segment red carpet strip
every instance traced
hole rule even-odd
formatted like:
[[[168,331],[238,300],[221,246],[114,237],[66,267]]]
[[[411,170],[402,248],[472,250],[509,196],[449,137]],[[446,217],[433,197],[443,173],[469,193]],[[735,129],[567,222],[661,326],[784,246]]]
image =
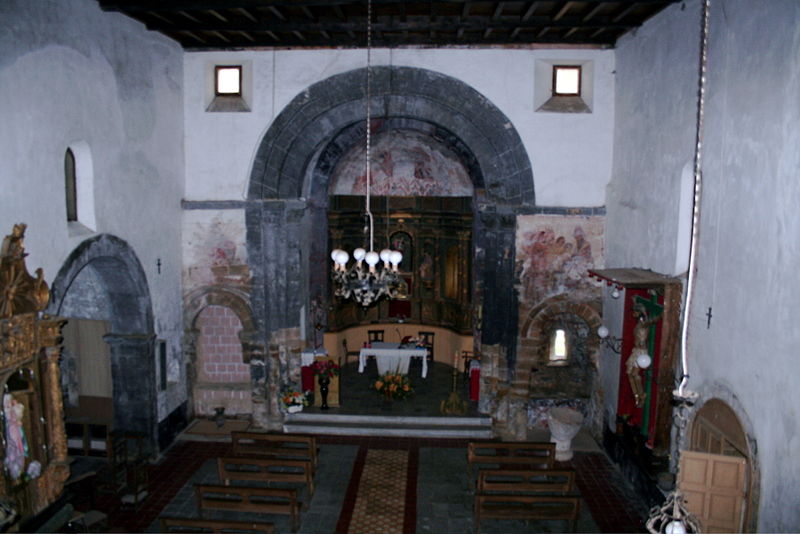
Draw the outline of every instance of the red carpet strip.
[[[340,534],[414,534],[416,525],[416,484],[419,458],[417,447],[411,447],[405,450],[377,448],[368,448],[361,446],[358,452],[338,523],[336,532]]]

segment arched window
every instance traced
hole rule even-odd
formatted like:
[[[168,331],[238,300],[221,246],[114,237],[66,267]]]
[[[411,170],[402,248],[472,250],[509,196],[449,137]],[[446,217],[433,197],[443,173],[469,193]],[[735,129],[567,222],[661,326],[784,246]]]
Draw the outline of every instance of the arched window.
[[[67,148],[64,161],[65,187],[67,222],[74,222],[78,221],[78,210],[76,178],[76,170],[75,157],[71,149]]]
[[[552,365],[565,365],[568,360],[568,345],[566,332],[563,328],[558,328],[553,331],[550,339],[549,362]]]

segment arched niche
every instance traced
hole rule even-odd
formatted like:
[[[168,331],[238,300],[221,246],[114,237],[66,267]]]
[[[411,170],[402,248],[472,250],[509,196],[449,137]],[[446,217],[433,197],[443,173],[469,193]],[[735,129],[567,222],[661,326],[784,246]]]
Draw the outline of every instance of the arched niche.
[[[101,234],[83,242],[70,254],[54,280],[52,288],[52,298],[47,310],[50,314],[70,318],[100,319],[108,322],[110,330],[102,339],[109,345],[111,357],[111,375],[113,391],[113,426],[115,430],[136,433],[144,436],[150,452],[155,452],[157,445],[156,429],[157,425],[156,378],[152,305],[145,273],[133,249],[123,240],[109,234]]]
[[[243,363],[250,364],[252,360],[260,360],[263,356],[264,349],[262,344],[256,342],[257,334],[247,294],[235,289],[218,286],[210,286],[196,289],[184,298],[184,352],[188,365],[188,382],[190,386],[190,400],[189,404],[194,411],[195,393],[194,387],[198,379],[198,344],[200,333],[197,322],[203,311],[213,306],[223,307],[231,310],[238,319],[241,326],[239,337]]]

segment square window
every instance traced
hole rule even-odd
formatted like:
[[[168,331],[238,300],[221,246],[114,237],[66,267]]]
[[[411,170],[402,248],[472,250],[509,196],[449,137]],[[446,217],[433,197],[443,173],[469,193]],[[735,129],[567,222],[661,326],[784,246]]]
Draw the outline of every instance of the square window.
[[[552,96],[580,96],[581,88],[581,66],[569,66],[557,65],[553,67],[553,79]]]
[[[241,66],[215,66],[215,91],[216,95],[236,96],[241,96],[241,86],[242,70]]]

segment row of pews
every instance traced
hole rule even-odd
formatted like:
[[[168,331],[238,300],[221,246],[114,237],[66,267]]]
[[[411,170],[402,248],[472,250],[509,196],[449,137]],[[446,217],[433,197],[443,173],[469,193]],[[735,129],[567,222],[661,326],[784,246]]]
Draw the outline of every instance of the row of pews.
[[[318,450],[315,437],[310,435],[248,432],[231,432],[232,454],[217,458],[218,484],[195,484],[198,517],[159,517],[161,532],[168,533],[204,532],[211,533],[236,532],[246,534],[275,534],[275,526],[270,522],[225,521],[207,518],[211,511],[251,512],[267,516],[286,515],[290,517],[293,532],[299,528],[301,509],[307,509],[314,492],[314,477],[317,467]]]
[[[474,528],[476,534],[480,533],[480,524],[483,519],[565,520],[574,533],[580,510],[580,496],[575,485],[575,470],[555,468],[555,444],[546,442],[506,442],[490,440],[476,440],[468,443],[467,458],[471,478],[474,482]]]

